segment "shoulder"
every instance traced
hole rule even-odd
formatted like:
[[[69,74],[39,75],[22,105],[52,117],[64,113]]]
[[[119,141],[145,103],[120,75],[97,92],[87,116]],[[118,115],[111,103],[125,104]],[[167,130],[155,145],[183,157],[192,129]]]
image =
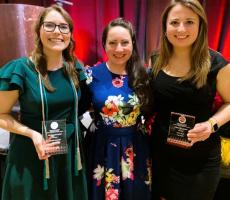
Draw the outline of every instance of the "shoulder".
[[[23,76],[25,75],[27,70],[34,70],[34,66],[32,62],[26,57],[20,57],[22,58],[15,59],[10,61],[0,68],[0,72],[1,76],[8,76],[13,74],[17,74]]]
[[[106,65],[104,62],[93,66],[85,68],[85,74],[87,78],[87,79],[86,83],[89,84],[94,80],[99,79],[101,79],[102,78],[104,73],[105,73]]]
[[[88,68],[85,69],[86,73],[90,73],[91,75],[95,77],[100,76],[103,74],[101,73],[105,73],[106,68],[106,64],[103,62],[104,63],[100,63],[96,65],[88,67]]]
[[[27,57],[22,57],[8,61],[5,65],[3,65],[1,69],[5,68],[3,67],[12,66],[19,65],[23,65],[27,63]]]
[[[78,61],[76,61],[75,66],[76,71],[78,72],[80,82],[81,81],[86,79],[86,77],[84,71],[84,66],[82,65],[83,64]]]
[[[104,62],[102,63],[100,63],[90,67],[89,69],[92,70],[93,74],[96,74],[101,72],[105,70],[106,66],[106,63]]]
[[[76,70],[78,71],[82,71],[83,69],[83,64],[77,60],[75,66]]]
[[[211,67],[213,70],[221,68],[225,66],[229,63],[223,56],[221,53],[211,49],[209,49],[209,51],[211,59]]]
[[[3,90],[19,89],[23,90],[24,84],[24,80],[29,76],[31,77],[33,73],[35,70],[33,63],[26,57],[22,57],[11,61],[4,65],[0,70],[0,80],[1,88],[5,89]]]

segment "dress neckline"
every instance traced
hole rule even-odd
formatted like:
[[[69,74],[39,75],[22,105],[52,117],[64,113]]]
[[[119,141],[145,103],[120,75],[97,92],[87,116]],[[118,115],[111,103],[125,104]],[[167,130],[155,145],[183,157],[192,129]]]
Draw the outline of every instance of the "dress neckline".
[[[124,77],[129,75],[125,74],[120,74],[112,72],[107,63],[106,61],[105,63],[105,67],[109,73],[110,71],[110,73],[115,75],[118,76],[124,76]]]
[[[170,75],[167,73],[162,69],[163,70],[159,70],[166,76],[174,79],[184,78],[183,77],[175,76]]]
[[[63,69],[65,67],[63,66],[54,70],[51,70],[47,69],[47,71],[48,73],[57,72]],[[30,58],[31,57],[25,57],[25,60],[26,58],[28,62],[33,65],[34,69],[35,68],[35,64],[34,63]]]

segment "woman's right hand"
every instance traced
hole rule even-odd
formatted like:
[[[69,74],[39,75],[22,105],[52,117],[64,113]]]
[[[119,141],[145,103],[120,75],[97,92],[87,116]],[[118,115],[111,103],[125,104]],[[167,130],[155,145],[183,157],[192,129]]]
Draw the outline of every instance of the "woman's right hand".
[[[31,138],[33,142],[37,153],[40,160],[44,160],[48,158],[49,157],[51,156],[49,154],[48,156],[45,152],[44,142],[45,143],[43,136],[41,135],[43,134],[38,133],[40,132],[33,131],[31,135]]]

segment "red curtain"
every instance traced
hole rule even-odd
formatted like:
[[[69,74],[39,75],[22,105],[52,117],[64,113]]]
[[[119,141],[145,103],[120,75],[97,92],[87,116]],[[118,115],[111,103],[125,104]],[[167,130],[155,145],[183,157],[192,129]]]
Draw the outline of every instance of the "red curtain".
[[[160,29],[160,17],[163,10],[169,1],[170,0],[93,0],[72,0],[74,6],[64,6],[69,12],[73,18],[75,25],[74,37],[77,45],[76,54],[85,64],[92,65],[99,61],[103,61],[105,57],[101,42],[101,37],[104,26],[112,19],[120,16],[124,17],[132,22],[136,30],[138,42],[139,50],[143,60],[147,60],[152,51],[158,48]],[[230,61],[230,0],[201,0],[207,14],[209,26],[209,46],[214,49],[220,52]]]
[[[228,0],[216,0],[208,1],[208,0],[205,2],[205,6],[209,24],[209,46],[214,49],[221,52],[229,61],[230,59],[230,1]]]
[[[74,33],[74,37],[76,41],[76,54],[80,60],[82,60],[85,64],[89,65],[93,65],[99,61],[103,61],[105,59],[102,45],[101,40],[102,32],[104,27],[110,20],[119,16],[120,6],[119,1],[107,0],[73,0],[74,5],[70,7],[70,6],[63,7],[69,12],[72,17],[74,21],[75,29]]]

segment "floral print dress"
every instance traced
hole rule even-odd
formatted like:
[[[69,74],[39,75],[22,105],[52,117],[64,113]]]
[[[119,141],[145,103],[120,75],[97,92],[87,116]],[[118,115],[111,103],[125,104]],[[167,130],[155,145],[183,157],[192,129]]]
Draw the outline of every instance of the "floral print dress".
[[[89,174],[88,178],[89,188],[89,200],[138,200],[142,199],[146,200],[150,199],[151,181],[151,163],[149,151],[149,134],[139,131],[137,127],[137,121],[140,117],[140,104],[138,99],[134,92],[128,85],[128,75],[120,75],[111,73],[107,67],[105,62],[96,66],[86,69],[87,82],[91,99],[95,113],[95,122],[97,128],[95,132],[91,134],[91,142],[88,148],[89,155],[88,160]]]

